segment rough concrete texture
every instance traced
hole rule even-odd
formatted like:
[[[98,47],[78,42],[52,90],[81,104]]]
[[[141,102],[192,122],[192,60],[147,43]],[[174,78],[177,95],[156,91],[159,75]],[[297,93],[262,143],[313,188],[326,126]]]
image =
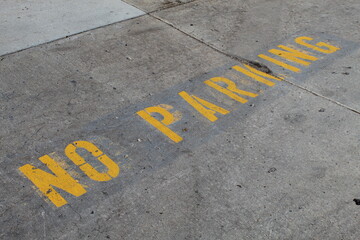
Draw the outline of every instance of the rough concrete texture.
[[[359,207],[354,199],[360,199],[360,180],[359,63],[359,3],[355,1],[216,1],[195,0],[191,2],[179,1],[173,2],[128,0],[126,2],[150,14],[103,27],[11,54],[0,56],[0,184],[0,239],[235,239],[359,239]],[[329,54],[317,54],[318,60],[296,74],[256,57],[281,44],[292,44],[295,37],[306,35],[340,46],[340,51]],[[69,202],[58,208],[36,186],[18,170],[27,164],[51,173],[48,167],[37,159],[48,154],[86,189],[86,193],[77,197],[58,188],[54,189]],[[65,147],[77,140],[89,141],[96,145],[120,167],[120,174],[109,181],[92,181],[81,168],[73,163],[64,152]],[[176,144],[136,114],[139,110],[160,104],[173,105],[174,122],[168,126],[184,140]],[[206,85],[203,81],[223,76],[236,82],[238,88],[259,96],[242,96],[249,101],[243,104]],[[226,113],[216,113],[217,120],[212,122],[193,108],[179,95],[182,90],[226,109]],[[244,64],[269,72],[275,85],[271,87],[239,73],[230,67]],[[85,150],[78,148],[78,153],[99,172],[106,172],[108,168]],[[11,24],[1,23],[0,28],[11,28]],[[283,81],[274,80],[279,76],[286,76]],[[258,61],[268,66],[261,66],[251,61]],[[161,120],[155,113],[154,118]]]

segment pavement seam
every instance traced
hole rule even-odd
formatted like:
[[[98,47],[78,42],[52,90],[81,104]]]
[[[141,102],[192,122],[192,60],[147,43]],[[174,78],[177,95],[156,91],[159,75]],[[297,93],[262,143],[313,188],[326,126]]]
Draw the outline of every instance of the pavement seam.
[[[144,9],[143,9],[139,6],[134,5],[136,4],[131,3],[126,0],[124,0],[122,1],[129,5],[130,5],[146,13],[146,15],[150,15],[148,14],[158,12],[160,11],[169,9],[180,6],[192,3],[199,0],[191,0],[187,2],[180,2],[182,3],[176,2],[174,3],[168,2],[168,6],[159,7],[159,8],[148,12]]]
[[[254,62],[245,58],[227,53],[211,45],[180,29],[170,22],[157,16],[153,15],[151,14],[153,13],[148,13],[148,15],[168,25],[173,28],[189,37],[206,46],[219,53],[239,62],[249,64],[247,63],[252,63]],[[357,110],[339,102],[330,98],[324,96],[318,93],[289,81],[284,79],[283,81],[289,84],[298,88],[328,101],[358,114],[360,114],[360,111]],[[277,75],[273,74],[271,74],[275,76]],[[269,69],[268,67],[264,66],[265,67]],[[259,63],[262,65],[264,64]]]
[[[327,97],[322,95],[307,88],[296,84],[287,80],[283,79],[284,82],[289,83],[289,84],[298,88],[314,95],[321,98],[326,100],[332,103],[347,109],[358,114],[360,114],[360,111],[359,111],[344,104],[342,104],[342,103]]]
[[[123,22],[130,20],[133,20],[147,15],[147,13],[144,13],[144,14],[130,18],[115,22],[97,27],[86,30],[76,33],[68,35],[67,35],[64,37],[59,38],[43,43],[35,45],[18,50],[8,53],[1,55],[0,54],[0,58],[3,58],[8,56],[14,54],[27,50],[38,47],[44,46],[44,45],[53,43],[57,41],[58,41],[72,37],[89,32],[95,30],[106,27],[110,26]]]
[[[170,22],[164,19],[152,14],[165,10],[188,4],[192,3],[199,0],[193,0],[188,2],[184,3],[175,4],[168,7],[161,8],[148,12],[146,12],[138,7],[132,4],[125,1],[124,2],[144,12],[144,14],[130,18],[108,24],[97,27],[72,34],[50,41],[22,49],[12,52],[1,55],[0,54],[0,58],[6,57],[10,55],[14,54],[30,49],[48,44],[68,38],[102,28],[110,26],[123,22],[136,19],[145,16],[149,16],[158,20],[173,28],[178,31],[200,43],[201,44],[206,46],[219,53],[239,62],[244,63],[251,63],[252,61],[239,56],[230,54],[223,51],[211,45],[180,29]],[[296,87],[312,94],[316,96],[324,99],[358,114],[360,114],[360,111],[359,111],[337,101],[310,90],[306,88],[286,80],[283,81],[286,82]]]
[[[168,21],[162,18],[152,14],[153,12],[149,13],[148,14],[148,15],[164,23],[182,33],[200,43],[223,55],[224,55],[234,60],[238,61],[242,63],[249,63],[249,60],[246,59],[239,56],[234,56],[236,55],[229,54],[220,50],[214,46],[203,41],[202,40],[197,38],[178,28],[175,25]]]
[[[150,14],[164,10],[169,9],[187,4],[197,1],[198,0],[192,0],[192,1],[184,3],[174,5],[167,7],[161,8],[148,12],[136,6],[125,1],[124,2],[129,5],[144,12],[144,14],[130,18],[111,23],[86,30],[76,33],[68,35],[43,43],[35,45],[18,50],[1,55],[0,54],[0,58],[3,58],[8,56],[14,54],[27,50],[37,47],[39,47],[48,44],[65,39],[72,37],[89,32],[95,30],[102,28],[103,28],[127,21],[132,20],[145,16],[152,16]]]

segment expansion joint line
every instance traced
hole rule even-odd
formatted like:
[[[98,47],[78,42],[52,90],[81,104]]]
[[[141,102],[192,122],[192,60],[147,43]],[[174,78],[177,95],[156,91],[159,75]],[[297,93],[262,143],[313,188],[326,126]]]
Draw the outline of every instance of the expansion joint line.
[[[166,20],[152,14],[153,13],[148,13],[148,15],[168,25],[178,31],[206,46],[219,53],[239,62],[247,64],[254,64],[254,62],[241,57],[230,54],[223,51],[193,36],[185,32]],[[360,114],[360,111],[357,110],[339,102],[315,92],[310,90],[306,88],[284,79],[284,83],[285,82],[293,86],[312,94],[344,108],[353,112]],[[256,62],[255,63],[260,65],[262,67],[269,70],[271,75],[277,76],[268,68],[268,67],[260,63]]]
[[[289,84],[298,88],[314,95],[321,98],[326,100],[337,105],[342,107],[355,113],[360,114],[360,111],[357,110],[339,102],[327,97],[322,95],[307,88],[296,84],[285,79],[282,81],[284,81]]]
[[[31,46],[11,52],[0,55],[0,61],[1,61],[6,57],[10,55],[24,51],[30,49],[40,46],[43,46],[47,44],[55,42],[72,37],[82,34],[87,33],[91,31],[103,28],[114,25],[119,23],[128,21],[143,17],[144,16],[153,16],[150,14],[160,11],[168,9],[187,4],[191,3],[198,0],[194,0],[184,3],[180,3],[172,5],[157,9],[147,13],[146,12],[142,10],[144,14],[130,18],[118,21],[100,26],[89,29],[72,34],[71,34],[52,40],[42,43]],[[139,9],[138,7],[124,1],[127,4]]]
[[[178,31],[187,36],[204,45],[219,53],[228,57],[234,60],[238,61],[242,63],[249,63],[249,60],[246,59],[241,57],[230,54],[227,53],[203,41],[202,40],[195,37],[180,29],[170,22],[162,18],[152,14],[153,13],[148,13],[148,15],[164,23]]]

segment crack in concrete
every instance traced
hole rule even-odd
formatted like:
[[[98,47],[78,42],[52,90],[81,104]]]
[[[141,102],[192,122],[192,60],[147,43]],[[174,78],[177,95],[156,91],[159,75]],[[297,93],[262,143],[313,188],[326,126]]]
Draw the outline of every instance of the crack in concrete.
[[[77,221],[82,221],[82,217],[80,213],[75,210],[70,204],[68,204],[69,208],[79,216],[79,220]]]

